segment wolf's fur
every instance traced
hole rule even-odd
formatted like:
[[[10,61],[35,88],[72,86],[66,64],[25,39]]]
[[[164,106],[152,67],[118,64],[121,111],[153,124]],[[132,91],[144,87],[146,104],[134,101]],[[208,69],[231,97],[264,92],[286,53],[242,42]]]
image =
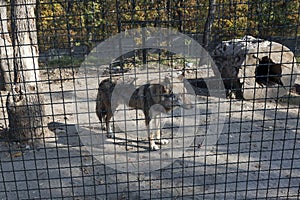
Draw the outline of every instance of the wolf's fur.
[[[114,137],[113,132],[110,126],[110,120],[114,113],[116,108],[120,105],[122,100],[127,103],[129,107],[142,110],[145,116],[145,121],[147,129],[150,142],[150,150],[158,150],[159,148],[155,143],[155,139],[159,140],[160,144],[167,144],[169,140],[160,140],[161,133],[159,125],[156,120],[156,116],[163,111],[153,105],[159,105],[163,107],[164,111],[168,112],[174,108],[174,107],[179,106],[187,109],[192,108],[191,104],[186,97],[185,99],[183,94],[174,94],[172,89],[172,85],[170,80],[167,76],[164,81],[160,83],[153,81],[137,88],[135,88],[132,81],[127,84],[123,85],[125,87],[118,88],[115,86],[119,86],[118,81],[120,79],[105,79],[99,84],[96,107],[96,113],[101,123],[105,122],[107,131],[107,137]],[[150,133],[150,123],[151,119],[155,119],[154,122],[158,129],[155,134]],[[118,97],[113,99],[112,98],[113,92],[115,89],[121,91],[117,93]],[[127,94],[133,94],[129,98],[125,96]]]

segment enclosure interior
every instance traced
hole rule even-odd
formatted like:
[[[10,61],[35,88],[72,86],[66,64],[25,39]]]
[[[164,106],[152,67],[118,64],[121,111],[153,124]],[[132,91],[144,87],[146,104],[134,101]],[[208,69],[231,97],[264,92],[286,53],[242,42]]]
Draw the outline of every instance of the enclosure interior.
[[[38,92],[44,97],[45,121],[43,131],[52,133],[52,137],[42,137],[42,145],[36,148],[26,144],[8,141],[6,137],[9,125],[6,102],[10,91],[1,91],[0,114],[1,137],[0,146],[0,199],[7,199],[165,199],[267,199],[272,198],[299,199],[300,179],[299,92],[298,68],[300,56],[300,10],[298,1],[254,1],[250,0],[182,1],[131,1],[51,1],[34,1],[37,27],[37,41],[30,41],[39,47],[38,61],[40,78],[35,84]],[[281,44],[286,47],[278,51],[260,52],[260,45],[249,54],[245,51],[243,60],[238,67],[223,68],[233,56],[226,56],[219,60],[212,56],[219,44],[234,39],[240,39],[247,35]],[[143,110],[124,104],[131,99],[136,106],[138,101],[131,96],[135,90],[143,100],[144,106],[155,98],[160,99],[153,111],[161,111],[156,117],[161,127],[161,138],[169,141],[164,145],[156,141],[159,151],[151,149]],[[107,137],[107,130],[103,129],[96,110],[97,101],[104,103],[103,96],[97,97],[100,82],[118,78],[115,88],[106,88],[113,102],[119,103],[110,122],[115,137]],[[9,36],[13,35],[13,2],[0,1],[0,12],[6,10],[8,18],[0,16],[1,22],[8,22]],[[156,85],[155,87],[169,85],[170,93],[154,95],[144,87]],[[166,112],[166,107],[161,106],[166,95],[179,105]],[[158,39],[154,35],[159,31],[158,27],[171,30],[171,34]],[[0,39],[0,61],[5,60],[3,50],[8,45]],[[157,132],[160,126],[151,121],[151,132]],[[120,34],[134,42],[129,45],[122,39],[116,37]],[[185,109],[179,100],[188,102],[193,107]],[[100,45],[112,40],[116,41],[115,45]],[[285,52],[295,55],[290,59],[285,59]],[[222,76],[224,70],[237,70],[229,72],[227,77]],[[150,47],[144,44],[157,44],[160,48]],[[240,97],[240,91],[246,98]]]

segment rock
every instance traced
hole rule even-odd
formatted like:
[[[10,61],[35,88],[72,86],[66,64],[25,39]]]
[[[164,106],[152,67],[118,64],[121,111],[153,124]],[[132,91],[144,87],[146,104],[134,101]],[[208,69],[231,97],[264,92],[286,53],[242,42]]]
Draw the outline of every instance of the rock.
[[[39,55],[39,62],[43,62],[44,63],[60,59],[66,57],[72,57],[78,59],[80,59],[85,58],[85,57],[90,51],[88,46],[84,44],[80,44],[82,45],[76,45],[71,48],[51,48],[44,52],[40,52]]]
[[[76,58],[84,58],[89,52],[89,46],[84,44],[79,44],[81,45],[77,45],[73,46],[72,50],[71,51],[71,55]]]
[[[71,54],[71,53],[70,49],[58,49],[52,48],[54,49],[49,49],[48,51],[41,55],[44,55],[46,59],[45,59],[47,62],[59,59],[64,57],[72,55]]]
[[[235,94],[236,98],[242,98],[250,100],[255,100],[269,98],[277,98],[287,94],[287,93],[295,83],[296,76],[298,69],[293,52],[288,48],[279,43],[252,37],[247,35],[241,39],[235,39],[227,41],[224,41],[216,47],[212,53],[212,56],[220,72],[224,82],[225,88],[229,91]]]

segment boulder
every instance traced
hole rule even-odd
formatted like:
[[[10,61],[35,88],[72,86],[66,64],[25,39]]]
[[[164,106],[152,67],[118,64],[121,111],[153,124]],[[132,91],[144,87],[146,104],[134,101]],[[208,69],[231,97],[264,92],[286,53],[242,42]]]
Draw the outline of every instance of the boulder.
[[[288,48],[279,43],[252,37],[247,35],[241,39],[235,39],[221,42],[212,52],[212,56],[221,74],[225,87],[228,91],[228,95],[232,93],[234,94],[236,98],[243,98],[249,100],[262,100],[268,98],[277,98],[286,94],[291,89],[295,82],[296,76],[298,71],[295,57],[293,52]]]

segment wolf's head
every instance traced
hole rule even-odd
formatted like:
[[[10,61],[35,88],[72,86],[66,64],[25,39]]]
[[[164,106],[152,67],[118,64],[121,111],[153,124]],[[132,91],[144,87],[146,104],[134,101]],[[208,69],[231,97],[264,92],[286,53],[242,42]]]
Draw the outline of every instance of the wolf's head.
[[[154,102],[161,105],[167,110],[169,110],[173,108],[178,106],[183,108],[185,109],[189,109],[193,108],[192,102],[190,100],[187,96],[187,90],[185,86],[183,80],[184,82],[183,76],[179,76],[174,78],[166,76],[163,82],[162,82],[158,84],[151,84],[149,88],[150,90],[151,96]]]
[[[192,109],[193,107],[192,102],[189,96],[188,90],[187,89],[187,85],[185,82],[184,76],[181,74],[180,74],[176,77],[172,77],[166,76],[164,81],[170,89],[175,96],[176,104],[174,105],[181,107],[185,109]]]

